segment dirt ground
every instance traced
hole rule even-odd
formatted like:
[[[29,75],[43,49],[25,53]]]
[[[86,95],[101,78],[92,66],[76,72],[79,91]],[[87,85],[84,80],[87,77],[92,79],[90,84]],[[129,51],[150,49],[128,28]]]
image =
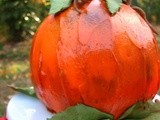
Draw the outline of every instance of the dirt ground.
[[[7,44],[2,44],[0,48],[0,116],[2,116],[3,115],[5,111],[6,105],[8,102],[8,101],[15,92],[6,85],[12,85],[24,87],[29,86],[31,86],[30,76],[30,72],[29,55],[31,43],[31,40],[29,40],[16,44],[11,44],[5,43]]]

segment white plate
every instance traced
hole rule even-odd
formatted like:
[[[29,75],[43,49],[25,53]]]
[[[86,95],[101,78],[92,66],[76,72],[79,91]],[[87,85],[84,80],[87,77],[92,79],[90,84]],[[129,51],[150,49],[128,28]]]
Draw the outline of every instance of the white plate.
[[[15,94],[9,102],[7,107],[6,116],[8,120],[47,120],[47,118],[50,118],[54,115],[48,111],[47,110],[45,106],[37,99],[29,96],[27,96],[23,94],[17,94],[16,96]]]

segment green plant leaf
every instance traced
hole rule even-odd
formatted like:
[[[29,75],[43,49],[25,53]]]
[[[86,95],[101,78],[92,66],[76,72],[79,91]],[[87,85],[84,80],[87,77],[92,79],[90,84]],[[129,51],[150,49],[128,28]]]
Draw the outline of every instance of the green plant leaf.
[[[154,112],[156,113],[152,113],[147,117],[141,120],[159,120],[160,118],[160,112]]]
[[[64,111],[55,115],[50,119],[46,119],[49,120],[113,120],[113,116],[106,113],[104,113],[94,108],[89,107],[82,104],[78,104],[78,105],[71,107],[70,107]]]
[[[53,14],[55,14],[62,11],[66,9],[71,5],[72,1],[73,0],[51,0],[51,5],[50,12],[48,13]]]
[[[122,2],[122,0],[106,0],[106,4],[110,13],[113,15],[114,14],[120,9]]]
[[[130,119],[135,120],[139,119],[142,120],[158,120],[159,117],[160,119],[160,103],[154,103],[150,100],[149,100],[145,102],[140,102],[136,104],[127,110],[120,118],[120,120],[132,120]]]
[[[24,88],[12,86],[8,86],[11,88],[16,91],[24,94],[32,97],[36,97],[37,98],[36,94],[33,87]]]

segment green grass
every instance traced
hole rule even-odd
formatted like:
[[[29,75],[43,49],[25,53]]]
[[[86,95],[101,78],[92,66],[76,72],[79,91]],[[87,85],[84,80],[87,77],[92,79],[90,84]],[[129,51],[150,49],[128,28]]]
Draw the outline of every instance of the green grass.
[[[29,69],[28,65],[29,67],[29,62],[27,61],[22,61],[24,62],[20,61],[15,61],[17,62],[12,62],[9,64],[6,62],[4,62],[4,63],[0,65],[0,74],[1,72],[0,77],[0,81],[12,80],[21,79],[22,77],[21,75],[23,75],[23,80],[25,78],[27,79],[29,75]]]
[[[5,112],[6,106],[9,100],[14,93],[15,95],[15,92],[10,89],[7,85],[24,86],[29,86],[31,85],[30,78],[30,72],[29,55],[30,51],[31,41],[26,41],[16,44],[2,44],[1,42],[0,57],[0,116],[3,116]]]
[[[5,106],[1,104],[0,105],[0,116],[2,116],[6,113],[5,112],[4,109],[5,111]]]

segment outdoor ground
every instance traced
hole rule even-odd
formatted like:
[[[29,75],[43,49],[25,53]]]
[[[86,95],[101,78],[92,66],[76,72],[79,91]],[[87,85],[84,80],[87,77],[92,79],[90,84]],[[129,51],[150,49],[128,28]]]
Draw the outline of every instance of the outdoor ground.
[[[29,41],[24,41],[17,44],[7,44],[9,43],[4,44],[4,45],[0,43],[0,116],[3,116],[5,112],[6,105],[13,94],[15,94],[15,92],[6,85],[13,85],[22,87],[31,86],[30,75],[30,68],[29,59],[29,55],[31,44],[31,40],[27,40]],[[160,34],[160,27],[156,27],[156,28]],[[158,38],[160,42],[160,35]]]
[[[8,87],[6,86],[8,85],[25,86],[29,86],[31,85],[30,78],[30,70],[29,65],[30,67],[29,60],[29,53],[31,44],[31,40],[29,41],[30,40],[15,44],[8,44],[0,45],[0,116],[4,115],[4,110],[5,112],[6,105],[12,94],[13,96],[14,92],[14,91]]]

